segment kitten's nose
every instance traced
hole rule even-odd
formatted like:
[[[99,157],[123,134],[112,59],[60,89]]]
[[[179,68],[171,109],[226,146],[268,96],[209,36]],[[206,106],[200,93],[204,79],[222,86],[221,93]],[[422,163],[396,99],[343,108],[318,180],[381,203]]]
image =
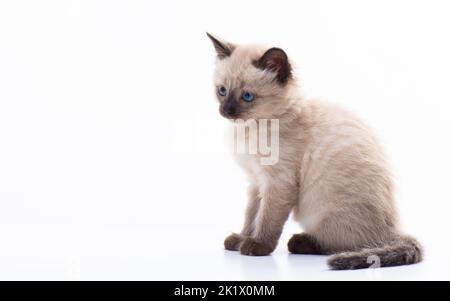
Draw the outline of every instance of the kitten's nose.
[[[226,115],[231,116],[235,115],[238,111],[238,104],[234,97],[229,97],[225,102],[223,106],[223,113]]]

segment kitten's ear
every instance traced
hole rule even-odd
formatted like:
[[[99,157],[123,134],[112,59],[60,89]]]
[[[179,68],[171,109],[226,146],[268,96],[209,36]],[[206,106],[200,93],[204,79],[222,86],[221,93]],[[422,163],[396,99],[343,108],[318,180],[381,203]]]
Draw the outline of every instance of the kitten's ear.
[[[290,64],[286,53],[282,49],[278,48],[271,48],[265,52],[261,58],[253,62],[255,67],[263,70],[267,70],[276,73],[276,77],[277,81],[281,84],[285,84],[292,76],[292,68]]]
[[[218,38],[215,37],[208,33],[206,33],[213,43],[219,59],[223,59],[230,56],[234,50],[235,46]]]

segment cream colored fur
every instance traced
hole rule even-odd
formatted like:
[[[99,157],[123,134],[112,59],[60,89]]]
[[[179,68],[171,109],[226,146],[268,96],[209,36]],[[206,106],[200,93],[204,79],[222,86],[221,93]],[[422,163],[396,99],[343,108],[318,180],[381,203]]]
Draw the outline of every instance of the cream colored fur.
[[[258,95],[251,105],[243,103],[245,111],[238,117],[245,119],[278,119],[280,124],[280,140],[279,160],[277,164],[266,166],[260,164],[259,155],[236,155],[237,161],[246,172],[250,181],[249,203],[242,233],[230,235],[225,242],[225,248],[239,251],[246,255],[268,255],[275,249],[285,222],[291,212],[315,244],[318,254],[332,254],[342,252],[365,250],[361,256],[373,254],[369,250],[386,250],[386,246],[398,244],[410,248],[413,243],[418,251],[412,260],[402,260],[389,254],[398,261],[381,260],[382,264],[393,265],[417,262],[421,260],[420,245],[399,233],[392,181],[387,162],[380,146],[370,129],[352,114],[336,106],[302,98],[294,76],[285,85],[276,83],[274,71],[257,69],[252,63],[263,55],[267,48],[255,46],[240,46],[228,44],[232,49],[232,55],[217,59],[214,80],[215,85],[245,91],[253,91]],[[330,265],[334,268],[353,268],[366,267],[364,260],[352,253],[330,258]],[[349,259],[357,257],[359,265]],[[384,256],[383,252],[373,252],[378,256]],[[220,106],[225,101],[218,96]],[[298,241],[300,249],[305,242]],[[400,252],[394,248],[393,252]]]

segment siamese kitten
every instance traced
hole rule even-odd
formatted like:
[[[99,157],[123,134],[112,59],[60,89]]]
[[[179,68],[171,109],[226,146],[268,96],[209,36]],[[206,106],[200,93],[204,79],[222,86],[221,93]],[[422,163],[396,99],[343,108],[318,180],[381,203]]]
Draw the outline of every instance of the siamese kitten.
[[[231,120],[279,120],[279,160],[273,165],[263,165],[260,161],[261,154],[237,154],[237,160],[250,179],[248,206],[242,231],[226,238],[224,244],[227,250],[239,251],[242,255],[259,256],[269,255],[276,247],[284,225],[292,211],[295,220],[299,222],[305,232],[292,236],[288,243],[289,252],[297,254],[333,254],[327,262],[332,269],[356,269],[370,267],[375,260],[382,266],[396,266],[416,263],[422,261],[422,248],[414,238],[402,234],[398,228],[392,181],[382,150],[371,132],[363,123],[346,111],[330,105],[303,99],[299,94],[289,58],[282,49],[235,45],[208,34],[217,52],[214,80],[221,116]]]

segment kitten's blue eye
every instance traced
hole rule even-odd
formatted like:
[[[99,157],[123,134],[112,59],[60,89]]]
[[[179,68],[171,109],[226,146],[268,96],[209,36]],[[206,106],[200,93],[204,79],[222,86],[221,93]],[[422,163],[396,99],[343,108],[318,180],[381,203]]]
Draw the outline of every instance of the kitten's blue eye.
[[[249,92],[244,92],[242,96],[243,100],[247,102],[251,102],[253,101],[255,97],[253,93]]]
[[[219,87],[218,92],[218,94],[222,96],[226,96],[227,94],[227,90],[224,86],[220,86],[222,87]]]

